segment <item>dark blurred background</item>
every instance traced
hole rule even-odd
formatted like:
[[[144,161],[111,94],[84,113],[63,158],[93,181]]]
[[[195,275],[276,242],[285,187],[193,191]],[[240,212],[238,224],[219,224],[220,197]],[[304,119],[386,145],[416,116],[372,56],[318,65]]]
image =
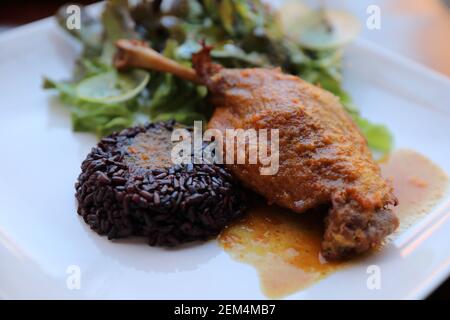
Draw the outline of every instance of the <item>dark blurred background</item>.
[[[43,0],[37,1],[15,0],[0,0],[0,27],[6,28],[27,23],[47,17],[51,15],[63,4],[69,2],[62,0]],[[98,1],[86,0],[73,1],[80,4],[90,4]]]
[[[328,0],[325,4],[350,11],[362,20],[365,16],[365,8],[371,4],[379,4],[382,8],[383,20],[383,29],[377,32],[362,29],[362,37],[366,38],[392,50],[405,55],[440,72],[450,76],[450,0],[332,0]],[[71,1],[57,0],[31,1],[20,0],[0,0],[0,32],[4,32],[8,29],[53,15],[61,5]],[[450,299],[450,279],[431,295],[429,299]],[[72,2],[87,5],[98,1],[86,0],[77,0]],[[319,2],[304,0],[310,3]]]

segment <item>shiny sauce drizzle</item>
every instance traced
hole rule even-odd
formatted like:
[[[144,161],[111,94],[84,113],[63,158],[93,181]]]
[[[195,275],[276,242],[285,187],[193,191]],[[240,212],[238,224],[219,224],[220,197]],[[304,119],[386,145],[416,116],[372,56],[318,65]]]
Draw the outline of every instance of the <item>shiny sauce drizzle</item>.
[[[393,209],[400,220],[400,226],[398,232],[404,231],[406,229],[430,212],[433,207],[445,193],[448,185],[448,178],[445,172],[430,160],[424,156],[412,150],[398,150],[391,155],[388,160],[380,163],[383,176],[393,181],[394,193],[397,197],[400,203]]]
[[[303,289],[341,268],[345,266],[345,263],[327,262],[320,256],[320,250],[323,233],[323,220],[324,214],[320,212],[316,213],[296,214],[276,206],[271,206],[263,204],[261,199],[260,203],[253,204],[246,217],[225,229],[220,236],[219,240],[224,249],[236,260],[249,264],[255,267],[259,275],[262,291],[268,298],[280,298]],[[445,192],[448,178],[442,170],[425,157],[413,151],[405,150],[400,150],[393,153],[387,160],[380,164],[384,176],[393,180],[394,189],[400,204],[395,210],[401,221],[401,231],[406,228],[426,214]]]

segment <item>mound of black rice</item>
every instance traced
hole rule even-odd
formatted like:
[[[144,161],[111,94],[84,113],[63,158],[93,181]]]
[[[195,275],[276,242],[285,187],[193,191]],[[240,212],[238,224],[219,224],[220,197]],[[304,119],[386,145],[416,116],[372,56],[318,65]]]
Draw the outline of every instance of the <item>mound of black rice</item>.
[[[82,164],[82,171],[76,184],[76,197],[78,201],[78,213],[91,228],[101,235],[107,235],[109,239],[121,238],[134,235],[147,237],[151,246],[173,246],[186,242],[197,240],[205,240],[218,234],[229,222],[242,215],[245,209],[243,194],[230,174],[223,166],[211,164],[199,164],[171,165],[169,149],[171,145],[170,134],[177,125],[173,122],[161,122],[126,129],[102,139],[92,150]]]

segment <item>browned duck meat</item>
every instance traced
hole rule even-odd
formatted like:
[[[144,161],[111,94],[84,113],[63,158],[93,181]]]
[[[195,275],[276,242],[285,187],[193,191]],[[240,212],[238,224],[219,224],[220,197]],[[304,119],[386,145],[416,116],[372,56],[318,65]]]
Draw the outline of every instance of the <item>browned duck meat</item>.
[[[319,206],[330,204],[330,209],[325,222],[326,227],[322,245],[322,255],[328,259],[342,259],[368,250],[378,245],[398,227],[398,220],[390,208],[397,204],[391,185],[380,175],[380,169],[374,160],[362,134],[334,95],[295,76],[284,74],[278,69],[227,69],[210,61],[209,48],[205,47],[193,56],[194,70],[179,66],[173,70],[169,67],[162,71],[172,72],[189,80],[205,84],[208,88],[215,111],[207,126],[224,131],[231,128],[242,129],[279,129],[279,169],[276,175],[260,175],[261,163],[228,165],[235,176],[251,189],[262,195],[270,202],[300,213]],[[125,41],[119,44],[120,54],[117,66],[134,66],[161,69],[162,62],[149,61],[157,56],[151,49]]]

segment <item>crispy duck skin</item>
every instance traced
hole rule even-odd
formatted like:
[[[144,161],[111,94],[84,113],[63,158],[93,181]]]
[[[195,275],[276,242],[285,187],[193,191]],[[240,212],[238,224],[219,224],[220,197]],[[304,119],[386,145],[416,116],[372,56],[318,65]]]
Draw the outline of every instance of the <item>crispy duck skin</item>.
[[[229,166],[235,176],[251,189],[265,197],[268,201],[300,213],[319,206],[329,204],[330,208],[325,223],[325,232],[322,244],[322,254],[327,260],[346,259],[377,246],[398,227],[398,220],[390,208],[398,203],[389,182],[382,178],[379,167],[373,159],[365,138],[334,95],[295,76],[284,74],[278,69],[227,69],[210,61],[209,47],[204,47],[201,51],[193,56],[193,63],[199,82],[204,83],[208,88],[215,111],[207,127],[224,131],[229,128],[242,129],[279,129],[279,169],[276,175],[260,175],[261,164],[238,164]]]

